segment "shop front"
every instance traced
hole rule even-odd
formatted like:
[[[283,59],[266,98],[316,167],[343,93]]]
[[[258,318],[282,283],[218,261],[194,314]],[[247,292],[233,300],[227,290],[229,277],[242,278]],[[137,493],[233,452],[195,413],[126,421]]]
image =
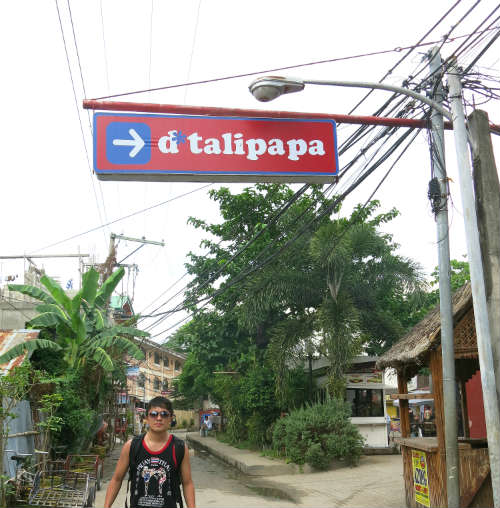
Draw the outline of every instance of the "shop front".
[[[361,434],[365,439],[365,446],[373,448],[388,447],[388,422],[385,401],[385,395],[384,372],[375,368],[377,357],[365,356],[357,356],[346,374],[346,400],[350,402],[352,411],[351,422],[356,425]],[[325,385],[328,362],[326,358],[320,358],[313,361],[312,369],[316,377],[316,386],[320,388]]]
[[[398,393],[391,396],[399,403],[401,437],[394,439],[401,447],[407,507],[447,507],[446,484],[446,461],[444,435],[443,391],[439,309],[435,308],[405,336],[377,361],[377,368],[395,368],[398,375]],[[493,506],[492,490],[487,441],[484,437],[471,437],[470,406],[475,403],[474,421],[484,420],[484,409],[467,395],[471,393],[470,382],[479,371],[479,364],[470,286],[466,284],[453,295],[455,360],[457,395],[459,406],[457,417],[458,425],[458,437],[460,498],[460,507],[476,507]],[[423,368],[429,368],[432,380],[431,389],[426,393],[408,393],[408,381]]]

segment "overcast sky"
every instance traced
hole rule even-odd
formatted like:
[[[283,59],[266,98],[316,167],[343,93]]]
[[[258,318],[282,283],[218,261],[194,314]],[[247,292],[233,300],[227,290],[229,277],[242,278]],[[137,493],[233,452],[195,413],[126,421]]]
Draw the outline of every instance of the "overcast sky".
[[[137,280],[126,279],[120,290],[134,295],[134,311],[151,310],[150,303],[183,275],[187,251],[199,251],[200,233],[185,223],[190,215],[217,222],[217,208],[208,198],[206,189],[60,244],[62,240],[202,187],[201,183],[163,183],[99,182],[92,173],[91,113],[81,108],[82,99],[123,93],[393,49],[384,54],[293,69],[279,74],[306,78],[378,81],[405,53],[396,49],[414,45],[455,2],[422,0],[417,4],[399,0],[334,2],[330,1],[256,0],[249,2],[229,0],[184,0],[180,2],[152,0],[61,0],[4,1],[0,10],[0,34],[2,51],[1,194],[2,226],[1,255],[89,253],[99,262],[106,258],[110,232],[167,242],[165,247],[146,246],[125,261],[140,265]],[[435,222],[426,196],[430,170],[426,133],[422,132],[374,197],[381,200],[384,211],[396,206],[402,214],[387,227],[401,247],[400,253],[418,260],[428,274],[437,263]],[[366,92],[360,90],[310,86],[299,94],[288,95],[268,104],[258,104],[248,91],[252,76],[115,98],[128,101],[346,114]],[[466,251],[452,136],[447,135],[447,164],[451,180],[450,241],[452,258],[460,258]],[[471,33],[499,3],[495,0],[482,0],[453,32],[453,37]],[[385,81],[399,86],[411,75],[431,46],[423,46],[411,54]],[[440,41],[476,2],[462,0],[448,17],[424,41]],[[36,260],[64,284],[69,278],[78,279],[76,260]],[[368,198],[388,167],[382,167],[348,198],[344,213]],[[498,40],[478,63],[480,71],[500,76]],[[377,92],[355,112],[370,115],[388,98],[387,92]],[[0,261],[0,277],[23,272],[23,262]],[[492,122],[500,123],[499,101],[492,101],[480,107],[488,111]],[[131,253],[139,244],[119,242],[118,261]],[[464,39],[459,39],[442,47],[442,54],[446,59]],[[468,64],[478,52],[481,45],[462,55],[460,64]],[[182,315],[174,315],[153,332],[174,324]],[[158,301],[158,305],[185,284],[186,278]],[[338,128],[339,145],[350,130]],[[494,140],[498,161],[499,137]],[[244,186],[232,184],[234,192]],[[340,166],[348,162],[340,157]]]

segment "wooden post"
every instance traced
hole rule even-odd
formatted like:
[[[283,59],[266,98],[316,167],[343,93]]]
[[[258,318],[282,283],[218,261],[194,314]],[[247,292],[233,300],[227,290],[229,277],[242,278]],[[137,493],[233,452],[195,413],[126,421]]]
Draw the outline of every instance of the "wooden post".
[[[462,413],[463,429],[464,433],[464,437],[469,438],[470,434],[468,414],[468,409],[466,391],[466,382],[461,378],[460,383],[461,408]]]
[[[441,351],[439,349],[430,353],[430,368],[433,381],[434,401],[436,431],[439,451],[445,451],[444,413],[443,398],[442,373],[442,368]]]
[[[399,399],[400,413],[400,421],[401,437],[406,438],[410,436],[409,406],[409,401],[405,399]],[[407,380],[403,370],[398,370],[397,374],[398,384],[398,393],[403,394],[407,394]]]
[[[498,311],[500,304],[500,187],[489,130],[489,122],[487,113],[477,109],[469,117],[469,122],[473,144],[473,173],[476,208],[483,265],[491,339],[492,350],[496,377],[496,390],[500,403],[500,315]]]

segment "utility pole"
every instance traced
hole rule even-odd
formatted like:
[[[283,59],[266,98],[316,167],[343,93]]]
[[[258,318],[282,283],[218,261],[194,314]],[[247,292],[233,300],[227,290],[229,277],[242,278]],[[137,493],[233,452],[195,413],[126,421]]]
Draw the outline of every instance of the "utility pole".
[[[489,130],[489,122],[487,113],[476,109],[469,117],[469,124],[472,140],[473,152],[474,184],[481,250],[483,264],[490,330],[492,341],[492,350],[495,372],[497,396],[500,404],[500,218],[499,214],[500,206],[500,187]]]
[[[496,392],[494,366],[487,306],[477,220],[473,190],[470,157],[468,146],[468,136],[462,102],[462,90],[459,72],[456,65],[452,65],[448,73],[449,97],[452,115],[460,187],[462,199],[468,258],[469,259],[475,323],[484,405],[494,506],[500,508],[500,421],[499,406]]]
[[[102,266],[103,266],[102,274],[103,280],[106,280],[111,274],[115,266],[120,265],[126,259],[131,255],[136,252],[146,244],[150,244],[157,245],[164,247],[165,243],[162,241],[158,241],[146,240],[144,236],[142,239],[133,238],[122,235],[111,233],[110,238],[109,252],[108,256]],[[116,248],[115,241],[116,239],[135,242],[141,243],[140,247],[135,250],[118,263],[116,257]]]
[[[444,134],[444,122],[443,115],[432,107],[431,120],[431,157],[434,175],[429,187],[429,196],[435,216],[437,228],[440,304],[443,394],[444,418],[444,432],[446,456],[447,486],[448,507],[458,508],[460,504],[458,440],[457,429],[457,415],[456,386],[451,283],[448,214],[447,204],[448,200],[448,186],[445,161]],[[444,98],[442,83],[440,48],[434,47],[429,54],[433,88],[433,94],[432,99],[442,105]]]

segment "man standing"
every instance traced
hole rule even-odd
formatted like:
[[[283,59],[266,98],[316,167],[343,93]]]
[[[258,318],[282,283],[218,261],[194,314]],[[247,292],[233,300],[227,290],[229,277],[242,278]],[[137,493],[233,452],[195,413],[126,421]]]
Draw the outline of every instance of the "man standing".
[[[104,508],[111,507],[121,487],[126,472],[130,469],[130,481],[131,485],[130,502],[130,508],[150,507],[167,508],[176,508],[178,502],[182,507],[182,500],[180,496],[180,484],[182,484],[184,496],[187,508],[195,508],[195,492],[191,474],[188,449],[184,442],[169,433],[173,411],[171,402],[163,397],[156,397],[147,404],[145,421],[148,425],[148,432],[143,436],[130,440],[124,445],[114,473],[107,490],[104,504]]]

